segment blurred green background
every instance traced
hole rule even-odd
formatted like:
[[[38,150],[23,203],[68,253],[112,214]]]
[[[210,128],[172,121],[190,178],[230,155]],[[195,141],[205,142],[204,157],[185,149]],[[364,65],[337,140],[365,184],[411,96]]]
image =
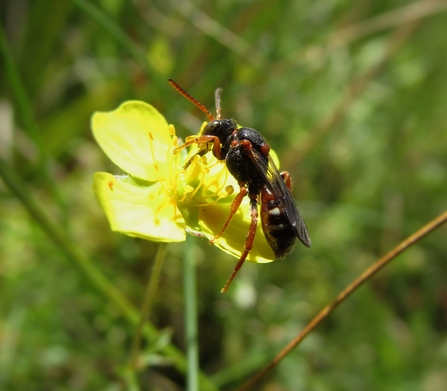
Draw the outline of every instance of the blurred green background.
[[[418,228],[447,209],[447,34],[447,1],[360,0],[306,1],[178,1],[110,0],[94,1],[6,0],[1,2],[0,127],[1,171],[15,190],[0,179],[0,390],[126,390],[122,375],[135,327],[112,300],[98,290],[86,273],[90,264],[99,269],[119,292],[140,308],[157,245],[111,232],[92,190],[92,176],[95,171],[119,172],[93,141],[89,124],[92,112],[113,110],[124,100],[139,99],[153,104],[183,137],[196,132],[206,117],[167,84],[170,76],[214,112],[214,89],[223,87],[223,115],[260,131],[278,153],[283,169],[292,172],[294,194],[309,229],[314,247],[307,249],[298,244],[289,257],[267,265],[246,263],[226,295],[219,292],[237,260],[193,237],[187,237],[197,259],[200,361],[202,371],[222,390],[234,389],[269,361],[337,293],[377,259]],[[356,293],[290,355],[255,389],[272,391],[293,390],[444,390],[447,383],[447,229],[443,226],[402,255]],[[167,346],[185,350],[182,254],[185,244],[169,245],[151,321],[163,334],[144,344],[147,364],[138,374],[141,390],[184,390],[184,374],[173,366]],[[79,268],[71,252],[85,261]]]

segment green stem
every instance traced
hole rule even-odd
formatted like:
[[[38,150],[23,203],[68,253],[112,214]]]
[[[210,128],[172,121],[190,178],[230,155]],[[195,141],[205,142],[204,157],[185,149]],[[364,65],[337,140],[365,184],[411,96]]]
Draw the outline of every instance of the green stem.
[[[194,247],[191,241],[187,241],[185,245],[186,249],[183,260],[184,266],[184,286],[185,308],[185,338],[187,350],[187,360],[188,364],[187,373],[187,391],[198,391],[198,375],[199,371],[198,348],[197,306],[196,279],[195,272]]]
[[[137,326],[132,344],[129,366],[130,370],[136,371],[138,368],[138,356],[140,348],[142,332],[145,324],[149,318],[156,295],[157,290],[159,283],[159,279],[166,255],[167,247],[167,243],[159,243],[154,262],[153,268],[147,287],[141,311],[140,319]]]

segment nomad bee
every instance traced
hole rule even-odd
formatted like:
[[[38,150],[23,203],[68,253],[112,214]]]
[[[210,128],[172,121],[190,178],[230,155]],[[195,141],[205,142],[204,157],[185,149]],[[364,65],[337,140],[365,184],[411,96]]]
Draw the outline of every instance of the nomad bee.
[[[205,113],[210,122],[204,128],[201,135],[180,146],[178,150],[193,144],[212,144],[212,151],[217,160],[224,160],[229,171],[239,183],[240,190],[232,202],[229,215],[220,232],[212,239],[211,243],[223,234],[240,205],[244,197],[248,195],[250,202],[250,210],[251,220],[243,252],[230,277],[221,291],[225,293],[253,246],[258,220],[258,203],[260,202],[260,214],[263,232],[268,243],[274,252],[277,259],[283,257],[292,251],[297,237],[305,247],[311,247],[311,241],[304,221],[291,194],[291,178],[287,172],[280,173],[269,155],[270,147],[261,134],[254,129],[245,127],[239,128],[234,119],[221,119],[221,88],[217,89],[215,93],[216,107],[216,118],[209,112],[206,107],[190,95],[173,80],[169,78],[169,83],[181,94]],[[198,153],[202,155],[210,150],[206,149]]]

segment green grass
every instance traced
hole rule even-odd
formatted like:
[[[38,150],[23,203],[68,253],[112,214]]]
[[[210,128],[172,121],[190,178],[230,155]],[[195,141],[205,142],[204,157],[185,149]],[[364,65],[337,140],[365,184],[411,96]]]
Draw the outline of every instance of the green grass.
[[[311,1],[196,2],[94,1],[9,1],[1,3],[0,47],[0,390],[174,390],[186,388],[188,365],[185,326],[184,273],[197,279],[196,299],[201,390],[234,390],[261,368],[355,277],[411,233],[447,209],[447,94],[445,30],[447,7],[436,1],[356,1],[315,2]],[[227,294],[219,293],[237,260],[191,236],[185,244],[169,245],[149,319],[142,333],[141,367],[137,373],[127,370],[135,334],[158,245],[112,233],[92,190],[92,175],[96,171],[119,173],[92,139],[89,120],[94,111],[115,109],[123,101],[138,98],[154,105],[183,137],[196,132],[206,117],[167,84],[170,76],[214,112],[214,88],[222,87],[223,115],[260,131],[279,155],[282,169],[290,171],[294,184],[294,194],[309,229],[313,244],[310,250],[298,244],[289,257],[267,265],[245,264]],[[259,390],[443,390],[447,381],[447,300],[446,227],[442,227],[404,253],[346,301],[264,380]],[[195,270],[184,268],[186,253],[194,258]]]

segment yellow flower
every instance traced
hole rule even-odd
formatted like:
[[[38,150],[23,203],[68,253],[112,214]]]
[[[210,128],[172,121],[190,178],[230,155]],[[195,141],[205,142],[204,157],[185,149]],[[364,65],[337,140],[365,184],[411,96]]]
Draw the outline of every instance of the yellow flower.
[[[128,235],[161,242],[178,242],[186,240],[186,232],[212,239],[221,229],[229,213],[229,207],[239,187],[236,181],[229,173],[224,163],[217,160],[210,151],[203,156],[194,155],[198,152],[198,147],[194,145],[188,152],[174,154],[174,150],[180,144],[173,125],[168,125],[164,117],[151,105],[138,101],[128,101],[112,112],[96,112],[92,118],[92,128],[95,139],[109,158],[127,174],[121,175],[114,175],[102,172],[96,173],[94,177],[94,187],[96,194],[113,230]],[[248,198],[246,197],[224,234],[213,243],[218,247],[229,254],[239,258],[243,250],[250,220]],[[261,263],[270,262],[275,259],[274,253],[266,241],[259,224],[253,248],[246,260]],[[184,168],[186,162],[190,163]]]

